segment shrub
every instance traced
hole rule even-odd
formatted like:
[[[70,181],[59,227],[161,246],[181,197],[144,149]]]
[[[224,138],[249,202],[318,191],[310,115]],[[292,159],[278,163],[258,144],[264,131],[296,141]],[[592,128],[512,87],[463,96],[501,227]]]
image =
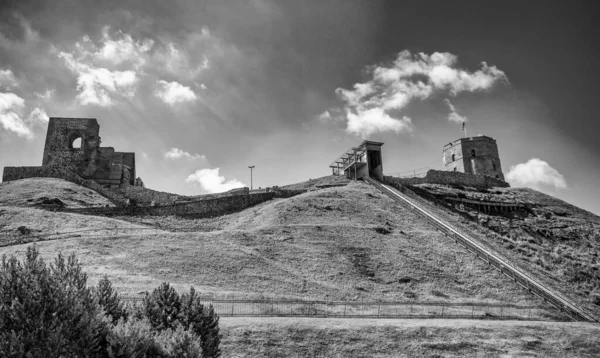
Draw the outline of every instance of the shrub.
[[[154,329],[161,331],[168,329],[176,330],[181,329],[189,330],[201,339],[202,350],[204,357],[214,358],[219,357],[221,353],[219,348],[221,336],[219,332],[218,322],[219,318],[211,304],[207,307],[202,304],[200,298],[192,287],[189,294],[185,294],[181,296],[167,283],[163,283],[144,299],[142,311]]]
[[[40,257],[36,248],[28,247],[23,263],[19,262],[14,256],[9,259],[3,256],[0,271],[0,356],[41,356],[50,352],[55,356],[98,356],[102,350],[106,333],[108,328],[101,318],[101,312],[94,296],[86,286],[87,278],[73,254],[67,260],[60,254],[48,267]]]
[[[150,323],[156,330],[173,329],[180,323],[179,321],[181,309],[181,298],[174,288],[167,283],[163,283],[153,291],[151,294],[146,296],[143,301],[143,310]]]
[[[13,256],[9,259],[3,256],[0,271],[0,357],[215,357],[220,357],[220,338],[218,323],[219,319],[212,306],[204,306],[192,288],[189,294],[181,296],[167,283],[163,283],[144,299],[142,307],[127,312],[107,277],[103,278],[95,289],[86,287],[87,277],[73,254],[66,259],[60,253],[54,262],[47,267],[36,248],[29,247],[22,263]]]
[[[106,316],[111,318],[113,324],[116,324],[119,319],[123,318],[126,320],[128,315],[123,305],[118,296],[118,293],[114,290],[110,281],[105,275],[99,282],[97,287],[94,290],[96,296],[100,305],[104,310]]]

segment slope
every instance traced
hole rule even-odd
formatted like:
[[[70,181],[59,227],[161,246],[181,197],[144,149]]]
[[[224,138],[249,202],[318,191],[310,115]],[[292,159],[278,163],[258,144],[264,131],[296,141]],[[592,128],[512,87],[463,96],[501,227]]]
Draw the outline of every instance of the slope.
[[[437,185],[424,184],[410,187],[418,194],[436,204],[432,208],[439,215],[459,225],[502,254],[555,289],[566,295],[597,315],[600,315],[600,263],[598,257],[600,253],[600,217],[555,198],[531,189],[519,188],[495,188],[491,190],[479,191],[469,188],[454,188]],[[490,210],[480,206],[467,203],[456,205],[457,198],[490,203],[517,203],[523,206],[515,211]]]
[[[130,234],[126,232],[115,235],[109,232],[103,237],[85,237],[37,243],[46,257],[53,257],[58,252],[77,253],[93,281],[106,273],[123,292],[138,292],[150,289],[162,281],[170,281],[181,289],[193,285],[202,291],[221,297],[232,295],[248,297],[269,296],[347,300],[375,300],[473,302],[539,304],[537,300],[519,287],[482,263],[424,223],[410,212],[364,183],[354,182],[347,186],[314,191],[291,198],[271,201],[234,214],[211,219],[153,218],[121,218],[141,227],[156,227],[158,232]],[[23,253],[26,245],[17,245],[0,249],[0,253]]]

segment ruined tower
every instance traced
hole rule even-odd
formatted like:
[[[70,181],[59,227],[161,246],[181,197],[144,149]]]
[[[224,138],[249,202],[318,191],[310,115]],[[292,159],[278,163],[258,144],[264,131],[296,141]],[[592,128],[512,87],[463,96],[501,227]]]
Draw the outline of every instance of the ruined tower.
[[[443,164],[446,171],[455,171],[472,174],[480,174],[489,176],[504,180],[496,140],[490,137],[482,135],[472,137],[461,138],[445,145],[443,149]]]
[[[61,118],[51,117],[49,120],[43,157],[42,166],[59,167],[69,170],[85,179],[91,179],[102,185],[113,187],[123,185],[135,185],[135,153],[115,152],[113,147],[100,147],[101,140],[99,134],[99,126],[97,120],[93,118]],[[73,146],[77,139],[80,139],[80,147]]]

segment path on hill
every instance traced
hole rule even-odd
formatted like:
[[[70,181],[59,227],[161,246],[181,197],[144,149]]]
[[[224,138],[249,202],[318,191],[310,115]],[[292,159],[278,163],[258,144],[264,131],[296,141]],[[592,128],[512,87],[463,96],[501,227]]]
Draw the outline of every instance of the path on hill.
[[[541,298],[560,310],[565,312],[572,318],[576,320],[600,323],[599,320],[572,301],[551,289],[547,287],[540,281],[530,276],[506,259],[502,258],[488,248],[484,246],[476,240],[462,233],[443,220],[434,215],[425,207],[416,203],[415,200],[420,200],[417,195],[405,187],[401,187],[399,191],[370,178],[365,178],[365,181],[373,186],[396,201],[408,207],[423,217],[430,223],[440,231],[475,254],[478,257],[494,267],[533,294]]]

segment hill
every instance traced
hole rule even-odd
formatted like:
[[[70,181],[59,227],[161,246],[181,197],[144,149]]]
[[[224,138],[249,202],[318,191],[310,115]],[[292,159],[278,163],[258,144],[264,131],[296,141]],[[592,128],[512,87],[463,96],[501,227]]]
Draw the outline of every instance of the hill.
[[[114,207],[113,203],[93,190],[85,188],[65,180],[52,178],[30,178],[26,179],[4,182],[0,183],[0,206],[41,207],[54,207],[56,206],[74,208],[103,206]]]
[[[0,185],[0,254],[24,254],[28,242],[35,241],[45,259],[52,259],[59,252],[77,254],[93,284],[106,274],[121,293],[134,293],[151,290],[163,281],[169,281],[179,290],[187,290],[191,284],[199,291],[220,298],[289,298],[360,301],[469,302],[542,305],[547,319],[561,319],[561,315],[439,233],[413,213],[365,183],[325,177],[296,184],[296,188],[313,188],[322,184],[348,184],[309,192],[290,198],[272,200],[233,214],[203,219],[189,219],[178,217],[105,217],[53,212],[51,204],[36,205],[36,197],[57,198],[66,205],[83,207],[105,205],[104,198],[84,188],[61,181],[30,179]],[[224,352],[229,356],[328,356],[351,357],[372,356],[470,356],[495,355],[596,356],[600,345],[597,326],[579,323],[515,322],[488,322],[457,320],[390,320],[264,319],[232,317],[222,319]],[[505,217],[491,213],[484,215],[467,206],[449,207],[447,197],[525,203],[528,208],[513,212],[509,223],[536,227],[538,220],[571,220],[572,233],[585,223],[596,229],[597,221],[591,214],[530,190],[504,189],[480,192],[474,190],[431,186],[413,188],[430,201],[433,211],[499,251],[562,292],[583,302],[589,295],[571,283],[561,287],[564,277],[539,269],[519,244],[511,248],[504,244],[506,238],[518,243],[519,226],[507,226],[516,231],[509,236],[493,229],[503,227]],[[595,257],[597,239],[593,234],[569,240],[574,250],[581,241],[593,245],[580,257]],[[562,227],[547,241],[555,244],[566,242],[559,233],[570,232]],[[535,249],[545,253],[550,243],[536,241]],[[7,185],[15,185],[21,191],[16,194]]]
[[[145,235],[123,231],[119,234],[106,233],[103,237],[78,238],[38,243],[42,252],[51,257],[60,252],[89,253],[81,258],[93,281],[106,273],[121,291],[134,293],[147,290],[162,281],[170,281],[182,288],[193,285],[202,291],[221,297],[232,295],[239,297],[269,296],[345,300],[410,300],[460,302],[465,301],[537,304],[537,300],[506,278],[491,269],[448,240],[405,208],[398,205],[363,182],[352,182],[346,186],[313,191],[287,199],[274,200],[231,215],[205,219],[187,219],[175,217],[120,217],[110,223],[149,229]],[[72,214],[67,220],[95,221],[109,219]],[[23,246],[2,248],[1,253],[22,252]]]
[[[555,289],[570,297],[600,317],[600,217],[546,194],[528,188],[496,188],[478,191],[472,188],[457,188],[428,184],[422,184],[411,187],[415,192],[437,206],[430,206],[438,215],[468,231],[473,235]],[[514,203],[523,205],[521,209],[514,211],[491,210],[475,205],[452,205],[457,198],[492,203]]]

